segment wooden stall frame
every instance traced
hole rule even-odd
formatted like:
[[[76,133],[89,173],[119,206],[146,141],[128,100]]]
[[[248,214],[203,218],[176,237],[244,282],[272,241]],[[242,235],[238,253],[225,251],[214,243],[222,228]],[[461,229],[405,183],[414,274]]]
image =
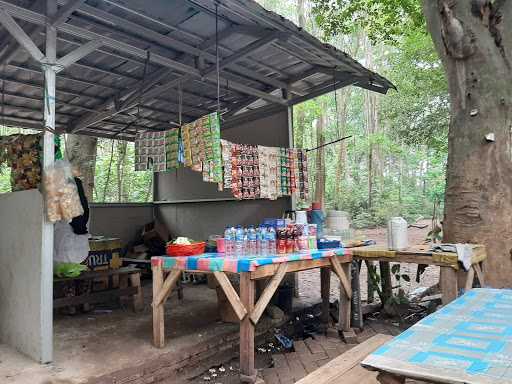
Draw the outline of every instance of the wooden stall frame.
[[[152,263],[153,281],[153,342],[156,347],[161,348],[165,346],[164,306],[176,284],[182,272],[194,272],[212,274],[219,284],[240,321],[240,365],[242,382],[255,383],[257,379],[254,364],[254,342],[255,328],[263,313],[287,272],[295,272],[317,268],[321,269],[321,289],[323,304],[322,321],[327,322],[329,318],[329,307],[328,302],[330,289],[330,273],[332,269],[340,281],[339,330],[347,337],[351,336],[350,320],[351,314],[351,299],[352,293],[350,281],[350,267],[353,258],[349,255],[312,260],[302,260],[262,266],[251,272],[240,272],[240,295],[234,289],[226,273],[219,271],[197,271],[172,269],[165,271],[160,263]],[[264,289],[257,302],[255,303],[256,281],[270,277]],[[165,272],[169,273],[165,278]]]

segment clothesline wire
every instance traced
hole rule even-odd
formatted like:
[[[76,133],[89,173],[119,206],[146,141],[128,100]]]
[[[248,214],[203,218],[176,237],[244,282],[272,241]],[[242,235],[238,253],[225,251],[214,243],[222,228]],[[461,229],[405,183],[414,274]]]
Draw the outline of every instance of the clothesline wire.
[[[352,137],[354,135],[349,135],[335,140],[321,145],[310,149],[306,149],[306,152],[310,152],[336,143],[347,139]]]

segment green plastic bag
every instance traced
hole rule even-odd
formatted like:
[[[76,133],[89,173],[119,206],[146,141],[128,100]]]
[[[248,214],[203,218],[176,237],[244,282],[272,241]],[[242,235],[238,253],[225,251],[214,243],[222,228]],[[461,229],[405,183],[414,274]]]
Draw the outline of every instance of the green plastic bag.
[[[80,276],[80,274],[89,269],[86,265],[74,263],[56,263],[54,266],[54,276],[61,278],[74,278]]]

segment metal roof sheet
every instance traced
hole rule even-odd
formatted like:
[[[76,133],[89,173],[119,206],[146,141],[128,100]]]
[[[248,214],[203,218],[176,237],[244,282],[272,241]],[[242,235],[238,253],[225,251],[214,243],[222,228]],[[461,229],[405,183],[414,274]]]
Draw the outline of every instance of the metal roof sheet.
[[[178,123],[180,109],[182,122],[188,122],[217,110],[216,35],[218,39],[220,74],[220,109],[226,117],[275,104],[289,106],[345,86],[353,85],[383,93],[393,86],[388,80],[366,68],[343,52],[321,42],[288,20],[263,8],[252,0],[87,0],[78,3],[78,7],[58,26],[57,57],[61,57],[92,40],[100,41],[100,47],[57,74],[57,92],[56,127],[61,131],[132,140],[138,130],[164,130]],[[40,64],[13,40],[2,27],[2,41],[7,42],[0,51],[0,76],[3,80],[3,102],[0,106],[0,123],[31,128],[41,128],[44,81]],[[43,0],[0,0],[0,8],[12,16],[43,52],[47,19],[42,9]],[[73,0],[57,0],[60,11]],[[216,19],[218,23],[218,37],[216,33]],[[182,95],[180,108],[179,88]]]

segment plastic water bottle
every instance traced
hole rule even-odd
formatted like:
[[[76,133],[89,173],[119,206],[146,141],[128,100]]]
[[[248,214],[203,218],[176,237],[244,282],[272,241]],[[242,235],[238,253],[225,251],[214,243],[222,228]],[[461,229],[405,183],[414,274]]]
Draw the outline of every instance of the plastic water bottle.
[[[257,255],[261,255],[261,249],[262,231],[262,226],[258,226],[256,229],[256,253]]]
[[[262,226],[260,229],[260,253],[258,253],[262,256],[267,256],[269,253],[269,242],[268,237],[267,239],[268,233],[266,227]]]
[[[224,238],[225,254],[226,257],[232,257],[234,253],[234,239],[233,232],[231,227],[226,227],[224,234]]]
[[[276,232],[274,228],[275,227],[270,226],[267,231],[266,236],[268,240],[268,254],[274,257],[277,253],[276,244],[277,246],[276,237]]]
[[[245,235],[244,230],[239,224],[236,228],[235,233],[235,256],[238,257],[243,257],[244,255],[244,237]]]
[[[257,233],[254,227],[255,226],[250,226],[247,233],[248,237],[248,245],[249,249],[247,255],[249,256],[253,256],[257,255]]]

